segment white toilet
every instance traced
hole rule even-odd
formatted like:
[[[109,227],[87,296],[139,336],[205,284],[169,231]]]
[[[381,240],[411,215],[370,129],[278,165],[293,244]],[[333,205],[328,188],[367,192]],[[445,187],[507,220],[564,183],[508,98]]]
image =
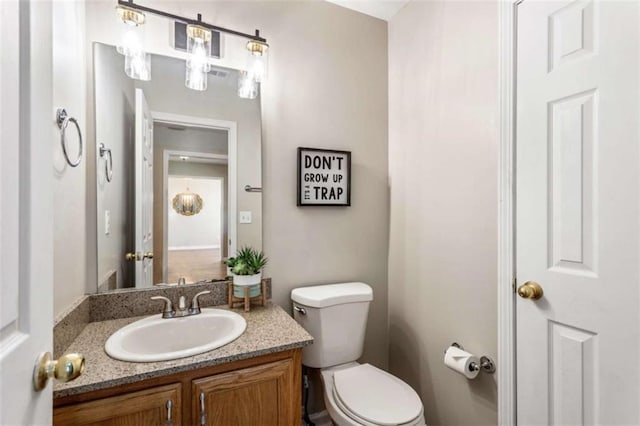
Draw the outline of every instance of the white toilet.
[[[338,426],[353,425],[379,426],[384,425],[425,425],[423,406],[418,394],[407,384],[398,378],[369,364],[360,364],[355,361],[362,355],[369,305],[373,298],[371,287],[363,283],[343,283],[299,288],[292,290],[291,297],[294,308],[294,317],[314,338],[314,344],[303,348],[303,364],[309,367],[321,369],[325,404],[330,417]]]

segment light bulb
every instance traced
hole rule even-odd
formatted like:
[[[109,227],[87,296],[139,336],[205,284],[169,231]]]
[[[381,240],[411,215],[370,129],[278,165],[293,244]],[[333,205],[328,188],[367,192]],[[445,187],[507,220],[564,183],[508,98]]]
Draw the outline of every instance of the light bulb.
[[[122,31],[121,43],[117,47],[117,51],[121,54],[126,56],[135,54],[143,50],[142,43],[142,34],[137,27],[125,26]]]
[[[200,91],[204,91],[207,89],[208,77],[208,72],[203,71],[197,68],[191,68],[187,67],[186,69],[185,84],[187,88],[194,90]]]
[[[122,6],[116,8],[118,14],[118,18],[121,23],[121,40],[117,47],[117,51],[125,56],[125,72],[130,78],[147,81],[151,79],[150,62],[150,55],[145,52],[144,47],[144,28],[145,17],[143,13],[134,9]]]
[[[125,72],[130,78],[144,81],[148,81],[151,79],[150,64],[150,54],[148,54],[143,51],[138,52],[125,56]]]
[[[195,69],[206,72],[210,71],[210,65],[207,59],[207,52],[205,48],[205,42],[201,39],[195,39],[192,44],[191,54],[187,60],[187,68]]]
[[[208,73],[211,68],[208,60],[211,38],[211,32],[203,27],[192,25],[187,25],[187,37],[188,35],[187,49],[189,56],[186,61],[185,86],[193,90],[203,91],[207,89],[208,77]]]

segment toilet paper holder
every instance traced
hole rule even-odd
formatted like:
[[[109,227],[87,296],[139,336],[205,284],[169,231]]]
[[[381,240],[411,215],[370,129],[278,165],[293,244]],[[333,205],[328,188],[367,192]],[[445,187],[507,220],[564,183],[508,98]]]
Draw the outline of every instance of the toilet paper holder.
[[[495,373],[496,369],[494,361],[489,357],[485,355],[480,357],[480,365],[478,365],[473,361],[469,367],[472,371],[481,371],[486,373],[491,374]],[[465,350],[463,346],[456,342],[454,342],[449,346],[455,347],[461,350]],[[445,351],[446,354],[446,348]]]

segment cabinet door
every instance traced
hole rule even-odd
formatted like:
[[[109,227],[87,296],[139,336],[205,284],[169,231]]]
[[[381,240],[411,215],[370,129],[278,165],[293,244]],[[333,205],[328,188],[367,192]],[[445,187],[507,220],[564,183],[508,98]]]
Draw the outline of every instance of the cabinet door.
[[[294,424],[294,416],[293,404],[296,400],[294,393],[298,387],[294,386],[295,364],[291,358],[279,361],[235,371],[192,381],[192,403],[193,423],[198,425],[251,426],[290,425]]]
[[[54,410],[53,425],[77,425],[126,426],[160,425],[175,426],[181,425],[181,384],[172,384],[165,386],[155,387],[150,389],[68,406],[59,407]]]

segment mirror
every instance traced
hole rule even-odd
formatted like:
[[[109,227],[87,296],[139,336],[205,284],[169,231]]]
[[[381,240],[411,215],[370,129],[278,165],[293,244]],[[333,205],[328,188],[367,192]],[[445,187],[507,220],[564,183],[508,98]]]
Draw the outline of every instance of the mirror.
[[[124,72],[124,58],[113,46],[95,43],[93,49],[96,152],[97,252],[97,292],[128,288],[140,288],[184,282],[189,283],[224,279],[227,275],[224,260],[243,245],[262,248],[261,211],[261,192],[246,191],[244,187],[261,188],[261,126],[260,99],[244,99],[237,96],[238,71],[214,66],[208,74],[208,90],[200,92],[186,88],[184,60],[156,55],[151,56],[151,81],[132,80]]]

